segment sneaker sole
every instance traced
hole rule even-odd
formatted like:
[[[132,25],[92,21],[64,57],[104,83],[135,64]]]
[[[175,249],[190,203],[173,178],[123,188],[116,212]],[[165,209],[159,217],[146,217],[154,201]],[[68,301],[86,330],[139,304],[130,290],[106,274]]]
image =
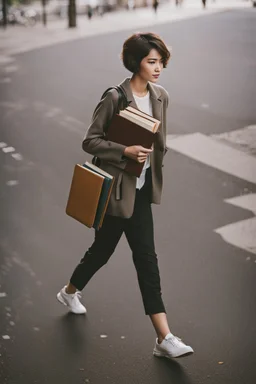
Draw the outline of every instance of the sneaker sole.
[[[175,358],[179,358],[188,356],[193,354],[195,352],[189,351],[191,352],[186,352],[186,353],[174,356],[175,355],[170,356],[172,355],[165,354],[157,351],[153,351],[153,355],[157,357],[161,357],[169,359]]]
[[[63,299],[60,293],[58,293],[56,297],[59,302],[65,306],[66,306],[68,307],[66,303]],[[86,312],[86,308],[84,312],[75,312],[73,311],[69,308],[70,311],[75,314],[86,314],[87,310]]]

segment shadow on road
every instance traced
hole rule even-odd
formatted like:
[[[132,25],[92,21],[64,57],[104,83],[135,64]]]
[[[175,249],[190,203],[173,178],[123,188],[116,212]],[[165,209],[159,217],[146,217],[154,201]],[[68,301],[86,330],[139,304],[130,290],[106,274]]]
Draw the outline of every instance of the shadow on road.
[[[168,360],[165,358],[155,358],[155,360],[154,367],[157,373],[157,375],[159,379],[159,383],[163,383],[188,384],[192,384],[192,381],[188,376],[184,368],[179,361],[175,360]],[[185,357],[181,360],[184,362]]]
[[[81,354],[81,353],[85,354],[87,349],[86,347],[87,343],[87,318],[84,316],[80,316],[73,314],[70,312],[57,319],[55,324],[57,329],[56,333],[56,337],[60,337],[61,341],[60,345],[67,350],[75,354]]]

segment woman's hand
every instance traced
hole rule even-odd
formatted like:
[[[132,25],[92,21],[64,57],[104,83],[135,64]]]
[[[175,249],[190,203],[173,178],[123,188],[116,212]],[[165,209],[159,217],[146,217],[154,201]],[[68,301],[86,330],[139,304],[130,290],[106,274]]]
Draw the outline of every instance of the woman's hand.
[[[138,145],[133,145],[135,146],[130,146],[125,148],[124,155],[140,163],[145,162],[147,158],[147,156],[154,150],[152,149],[148,149],[142,146]]]

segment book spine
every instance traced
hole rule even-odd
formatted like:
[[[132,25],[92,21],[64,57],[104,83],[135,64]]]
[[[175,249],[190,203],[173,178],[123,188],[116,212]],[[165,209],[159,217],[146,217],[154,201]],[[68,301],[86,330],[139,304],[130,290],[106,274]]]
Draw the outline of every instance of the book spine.
[[[101,193],[99,201],[95,219],[93,225],[93,227],[97,230],[99,229],[99,225],[101,220],[102,214],[104,210],[109,194],[109,190],[111,186],[111,180],[106,178],[105,177],[103,184]]]

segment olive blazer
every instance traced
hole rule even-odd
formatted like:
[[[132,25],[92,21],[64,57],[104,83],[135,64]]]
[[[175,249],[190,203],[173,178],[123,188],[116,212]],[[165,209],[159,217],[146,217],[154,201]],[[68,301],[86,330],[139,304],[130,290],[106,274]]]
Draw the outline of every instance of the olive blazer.
[[[114,142],[108,141],[105,133],[108,125],[117,109],[118,103],[118,93],[115,89],[111,89],[99,103],[94,112],[91,123],[87,131],[82,144],[84,151],[97,157],[101,160],[99,167],[115,177],[115,180],[108,207],[107,214],[127,218],[131,217],[133,212],[136,192],[136,176],[133,176],[124,171],[127,160],[124,156],[124,152],[125,146]],[[150,155],[150,161],[152,173],[152,191],[151,202],[160,205],[162,189],[162,170],[163,158],[166,152],[166,111],[169,99],[167,91],[161,86],[149,83],[148,87],[152,104],[153,117],[161,121],[152,153]],[[134,99],[130,86],[130,78],[126,78],[120,85],[126,93],[129,105],[138,108]]]

